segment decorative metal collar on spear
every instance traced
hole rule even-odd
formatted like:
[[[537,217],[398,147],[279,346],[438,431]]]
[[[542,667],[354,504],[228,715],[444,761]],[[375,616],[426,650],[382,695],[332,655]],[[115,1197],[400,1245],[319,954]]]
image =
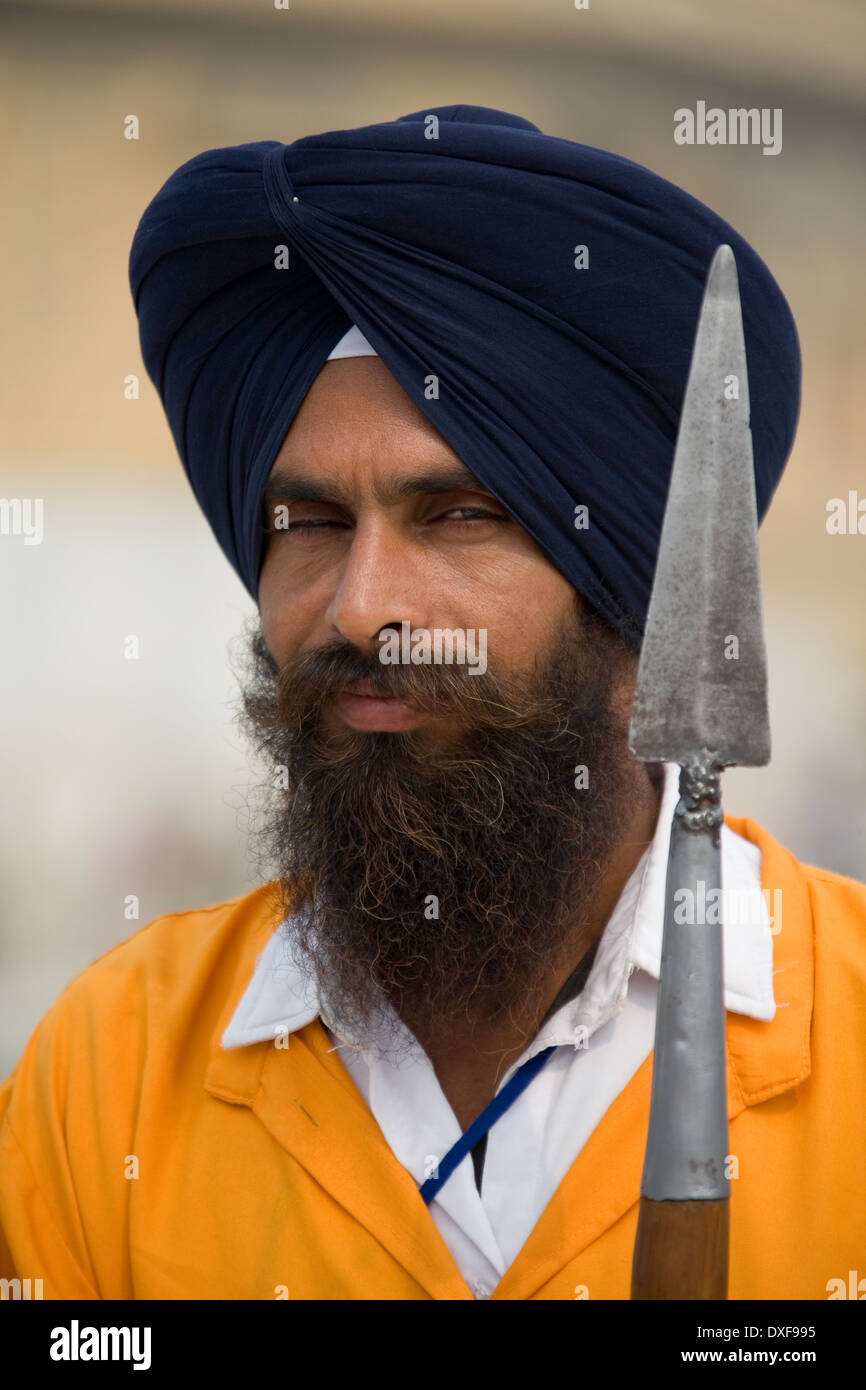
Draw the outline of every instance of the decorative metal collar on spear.
[[[630,753],[642,760],[680,763],[680,794],[671,831],[649,1123],[632,1278],[632,1299],[723,1299],[727,1298],[729,1209],[726,1057],[721,910],[706,922],[676,909],[687,889],[694,903],[722,904],[720,772],[727,765],[763,766],[770,760],[770,741],[747,367],[736,267],[732,248],[721,244],[713,257],[706,283],[686,389],[638,673],[629,739]]]

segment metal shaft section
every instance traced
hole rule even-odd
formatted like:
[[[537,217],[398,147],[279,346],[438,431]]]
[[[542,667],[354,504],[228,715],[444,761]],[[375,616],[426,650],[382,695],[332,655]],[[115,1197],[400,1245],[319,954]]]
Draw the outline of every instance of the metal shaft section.
[[[682,767],[679,800],[673,819],[666,891],[666,906],[656,1026],[649,1128],[641,1190],[643,1196],[655,1201],[728,1198],[730,1186],[725,1174],[728,1141],[723,977],[720,768],[711,753]]]

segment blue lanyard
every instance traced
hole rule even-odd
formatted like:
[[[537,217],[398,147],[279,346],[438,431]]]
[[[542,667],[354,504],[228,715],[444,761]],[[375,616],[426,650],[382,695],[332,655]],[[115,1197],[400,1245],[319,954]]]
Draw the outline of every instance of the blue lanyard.
[[[522,1065],[438,1164],[437,1174],[427,1179],[420,1189],[420,1195],[428,1206],[452,1173],[463,1159],[526,1088],[556,1049],[554,1045],[537,1054]]]

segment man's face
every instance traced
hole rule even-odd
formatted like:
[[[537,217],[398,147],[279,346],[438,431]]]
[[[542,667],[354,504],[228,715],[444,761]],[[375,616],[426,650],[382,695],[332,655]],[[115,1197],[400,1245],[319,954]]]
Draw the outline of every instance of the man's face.
[[[380,652],[377,635],[385,625],[408,621],[411,629],[485,629],[487,658],[492,668],[516,674],[528,672],[575,614],[575,591],[500,503],[474,478],[376,357],[329,361],[305,399],[272,470],[266,501],[266,515],[282,502],[288,504],[289,528],[270,531],[258,592],[261,621],[269,649],[278,664],[341,637],[365,654]],[[425,723],[431,734],[446,731],[441,722],[397,702],[348,695],[334,698],[328,716],[356,729],[404,731]]]
[[[391,1017],[383,998],[424,1041],[460,1022],[475,1027],[525,1019],[538,1010],[552,967],[575,939],[624,824],[625,811],[647,792],[645,773],[627,754],[626,726],[636,667],[635,654],[590,611],[502,506],[475,481],[377,359],[351,359],[327,364],[304,401],[271,473],[265,513],[287,504],[289,528],[271,529],[260,582],[260,628],[252,637],[244,696],[245,727],[269,769],[266,819],[258,835],[259,847],[277,871],[285,911],[306,903],[296,939],[343,1030],[365,1035],[372,1016]],[[485,629],[487,670],[441,664],[382,664],[378,634],[408,621],[410,631]]]

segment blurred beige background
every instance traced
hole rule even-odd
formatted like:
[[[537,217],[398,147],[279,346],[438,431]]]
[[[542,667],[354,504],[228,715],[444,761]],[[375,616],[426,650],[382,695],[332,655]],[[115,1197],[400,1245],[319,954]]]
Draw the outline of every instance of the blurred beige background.
[[[72,974],[159,913],[202,905],[248,890],[256,880],[243,833],[249,759],[231,720],[236,689],[227,664],[228,644],[253,606],[209,534],[189,491],[154,390],[143,372],[126,272],[131,237],[145,205],[180,162],[209,147],[372,123],[423,107],[463,101],[518,112],[551,133],[614,150],[654,169],[715,208],[752,242],[790,298],[805,358],[803,410],[795,450],[761,535],[774,745],[771,768],[725,775],[726,810],[756,817],[799,857],[866,880],[866,535],[828,536],[825,504],[855,488],[866,499],[863,453],[866,7],[858,0],[594,0],[581,12],[568,0],[436,0],[293,0],[285,11],[268,0],[110,0],[89,4],[0,4],[3,176],[0,497],[43,497],[45,534],[41,546],[0,534],[0,777],[0,1076],[12,1067],[29,1033]],[[680,147],[673,141],[673,111],[697,102],[783,109],[783,150],[769,158],[757,147]],[[141,375],[141,399],[123,398],[128,373]],[[125,116],[140,120],[140,140],[123,138]],[[128,635],[140,639],[140,660],[123,659]],[[138,919],[123,913],[129,894],[139,897]]]

